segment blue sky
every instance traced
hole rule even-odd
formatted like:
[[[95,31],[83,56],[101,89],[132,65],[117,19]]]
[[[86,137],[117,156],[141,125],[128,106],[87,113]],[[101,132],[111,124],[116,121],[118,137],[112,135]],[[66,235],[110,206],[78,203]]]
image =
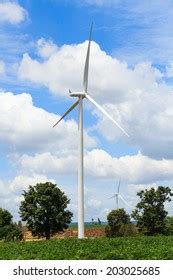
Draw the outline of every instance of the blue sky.
[[[108,212],[115,207],[115,201],[107,199],[116,192],[116,185],[121,177],[121,195],[129,202],[126,206],[120,200],[120,206],[130,213],[137,201],[136,194],[139,190],[159,185],[165,185],[172,186],[173,178],[173,110],[173,32],[172,28],[173,14],[173,7],[171,1],[145,1],[136,0],[132,1],[76,0],[38,0],[22,0],[20,1],[0,1],[0,111],[1,115],[0,126],[0,206],[6,208],[12,212],[15,219],[19,218],[17,213],[22,191],[33,184],[50,180],[57,183],[71,199],[71,203],[69,207],[74,213],[74,222],[77,218],[77,110],[71,113],[59,127],[52,129],[52,125],[74,101],[68,94],[68,89],[81,90],[83,71],[90,25],[94,23],[91,51],[89,82],[89,94],[101,105],[124,127],[130,136],[129,140],[112,124],[107,120],[90,104],[85,102],[84,122],[85,132],[85,220],[89,222],[92,218],[105,220]],[[167,208],[172,215],[173,206],[171,202]]]

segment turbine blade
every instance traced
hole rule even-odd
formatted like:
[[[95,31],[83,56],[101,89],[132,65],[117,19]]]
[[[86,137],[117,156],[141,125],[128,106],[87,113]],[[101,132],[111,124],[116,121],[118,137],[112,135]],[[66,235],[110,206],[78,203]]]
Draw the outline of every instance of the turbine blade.
[[[111,197],[109,199],[115,198],[116,196],[116,194]]]
[[[54,127],[67,115],[78,105],[79,101],[79,100],[73,104],[64,114],[53,126]]]
[[[91,39],[93,26],[93,22],[91,25],[89,39],[88,45],[86,58],[84,70],[83,83],[83,88],[84,92],[87,92],[88,86],[88,79],[89,65],[90,49]]]
[[[103,114],[107,116],[107,118],[109,118],[122,132],[128,137],[129,137],[128,133],[111,117],[96,101],[87,94],[85,94],[85,97],[99,109]]]
[[[119,196],[125,204],[129,207],[133,209],[133,207],[128,203],[127,202],[122,196],[120,193]]]

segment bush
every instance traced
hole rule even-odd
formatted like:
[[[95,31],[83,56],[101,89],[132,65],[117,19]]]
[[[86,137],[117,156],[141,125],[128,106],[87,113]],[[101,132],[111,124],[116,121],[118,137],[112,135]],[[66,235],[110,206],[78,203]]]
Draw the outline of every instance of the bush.
[[[171,216],[167,217],[166,221],[166,225],[165,229],[166,227],[165,232],[166,230],[166,235],[173,235],[173,216],[169,217]]]
[[[22,240],[23,236],[22,231],[18,226],[16,223],[11,223],[10,225],[6,225],[6,226],[0,228],[0,240],[7,241],[17,241]]]
[[[4,209],[0,208],[0,240],[6,241],[10,241],[21,240],[23,236],[22,235],[22,227],[18,226],[17,224],[12,222],[12,217],[11,213]]]
[[[136,226],[137,225],[131,224],[125,224],[121,225],[121,226],[119,230],[120,236],[134,236],[138,235],[138,230]]]
[[[119,236],[123,236],[125,232],[125,227],[124,230],[122,226],[131,224],[130,223],[130,216],[126,213],[124,209],[116,209],[118,210],[113,210],[108,214],[107,219],[108,220],[108,224],[105,229],[106,236],[109,237]],[[127,228],[126,231],[127,233]]]

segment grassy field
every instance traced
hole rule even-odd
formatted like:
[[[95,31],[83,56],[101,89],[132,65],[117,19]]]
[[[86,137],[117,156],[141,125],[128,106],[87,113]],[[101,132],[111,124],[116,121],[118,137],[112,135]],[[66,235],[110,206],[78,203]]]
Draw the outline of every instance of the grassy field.
[[[77,238],[72,238],[52,240],[48,241],[16,242],[12,242],[0,243],[0,259],[3,260],[11,259],[9,260],[20,259],[36,259],[53,260],[60,259],[58,260],[69,259],[81,260],[90,259],[98,259],[102,260],[107,259],[118,259],[127,259],[131,260],[138,259],[153,259],[173,260],[173,236],[169,237],[165,236],[147,237],[141,236],[136,237],[110,238],[102,237],[98,238],[81,240],[77,240]]]

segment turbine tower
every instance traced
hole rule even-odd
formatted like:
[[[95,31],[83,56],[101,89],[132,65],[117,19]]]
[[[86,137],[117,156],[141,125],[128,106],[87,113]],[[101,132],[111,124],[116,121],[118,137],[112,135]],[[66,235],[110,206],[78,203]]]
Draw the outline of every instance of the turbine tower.
[[[118,210],[119,206],[118,208],[119,205],[118,204],[119,200],[118,202],[119,197],[119,193],[121,180],[119,180],[117,187],[117,193],[115,193],[115,195],[110,198],[116,198],[116,207]]]
[[[79,111],[78,129],[79,131],[79,144],[78,165],[78,237],[79,239],[84,238],[84,177],[83,156],[83,99],[85,98],[89,101],[94,105],[122,131],[127,137],[129,137],[128,133],[102,108],[88,93],[88,82],[89,62],[90,52],[91,38],[93,26],[93,23],[91,26],[89,38],[87,51],[83,78],[83,91],[79,92],[73,92],[69,91],[71,97],[77,97],[78,99],[64,114],[53,126],[54,127],[67,115],[78,105]]]

